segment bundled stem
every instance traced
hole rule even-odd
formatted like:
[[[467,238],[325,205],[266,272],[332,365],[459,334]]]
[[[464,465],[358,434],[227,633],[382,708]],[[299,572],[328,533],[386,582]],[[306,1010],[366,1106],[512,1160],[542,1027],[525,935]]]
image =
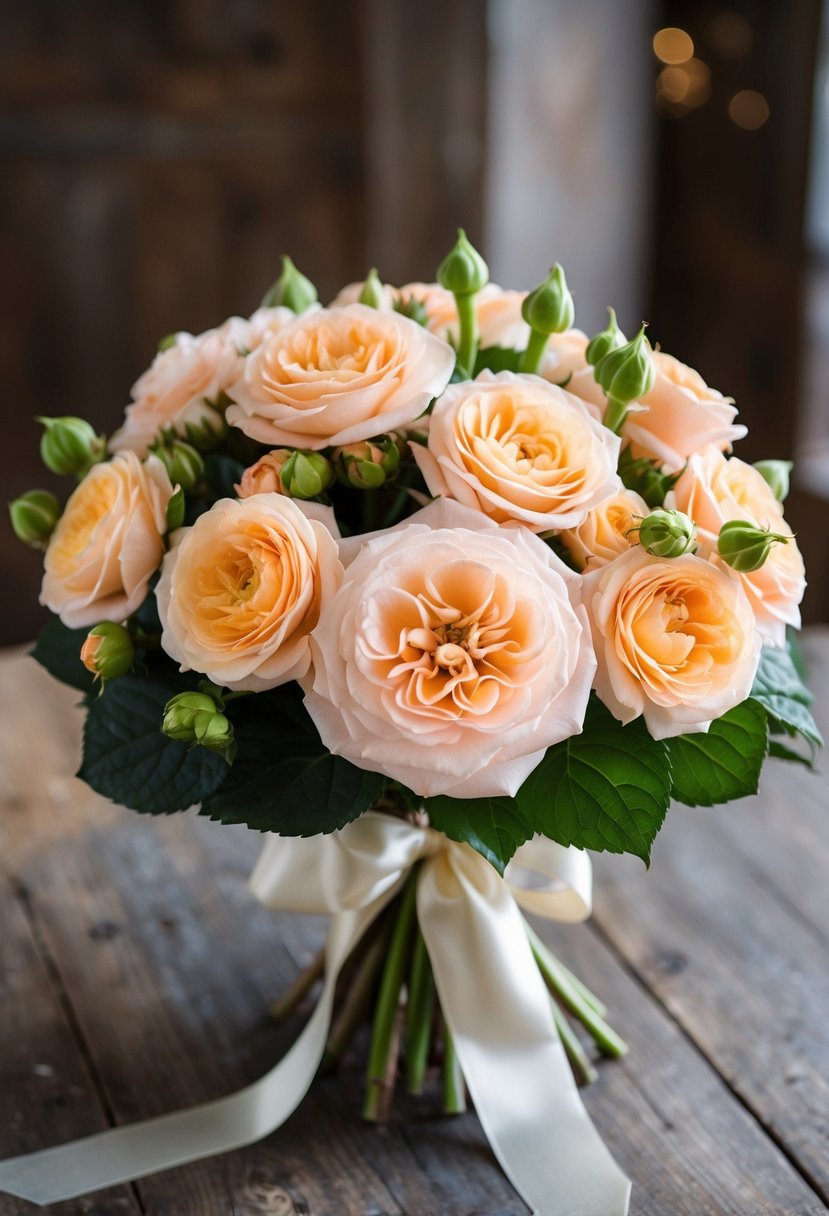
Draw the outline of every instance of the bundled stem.
[[[421,930],[416,926],[409,981],[406,1023],[406,1051],[407,1089],[410,1094],[420,1094],[423,1090],[433,1029],[435,1006],[435,989],[429,956]]]

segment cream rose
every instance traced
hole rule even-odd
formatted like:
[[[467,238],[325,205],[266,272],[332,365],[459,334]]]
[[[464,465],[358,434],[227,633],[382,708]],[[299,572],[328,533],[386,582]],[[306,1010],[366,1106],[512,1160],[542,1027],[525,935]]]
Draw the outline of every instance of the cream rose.
[[[583,578],[583,596],[591,621],[598,668],[595,690],[614,716],[624,724],[642,714],[652,737],[659,739],[708,730],[710,723],[749,696],[759,657],[760,640],[753,613],[739,579],[727,569],[692,555],[671,559],[656,559],[639,547]]]
[[[95,465],[71,495],[47,547],[40,601],[72,629],[93,625],[104,619],[121,622],[131,615],[146,597],[149,580],[161,562],[164,550],[162,537],[166,531],[166,506],[174,490],[161,460],[151,456],[143,465],[133,452],[123,452],[108,462]]]
[[[742,519],[777,533],[792,536],[790,541],[773,545],[765,563],[759,570],[740,575],[756,616],[758,628],[766,640],[776,645],[784,645],[786,625],[798,627],[800,623],[799,605],[804,595],[806,585],[803,559],[773,492],[757,470],[737,458],[727,458],[714,446],[691,456],[686,467],[666,501],[666,505],[675,507],[693,518],[698,528],[697,538],[704,553],[715,553],[721,524],[733,519]]]
[[[629,550],[638,540],[635,530],[639,522],[650,510],[644,500],[633,491],[623,488],[589,511],[579,527],[561,532],[560,538],[575,561],[585,571],[597,569]]]
[[[433,407],[426,448],[413,443],[412,451],[432,494],[451,497],[490,516],[495,522],[517,521],[536,531],[572,528],[583,522],[587,512],[621,487],[616,470],[620,440],[595,420],[580,399],[536,376],[484,371],[474,380],[451,385]]]
[[[112,452],[129,450],[145,457],[149,447],[164,431],[171,430],[186,437],[189,427],[224,425],[216,408],[219,400],[241,373],[244,365],[244,354],[251,337],[249,323],[235,316],[219,328],[197,335],[183,332],[176,334],[172,345],[157,354],[150,368],[137,380],[132,389],[133,403],[127,407],[125,422],[112,436],[109,447]]]
[[[416,419],[449,382],[456,358],[450,346],[405,317],[355,304],[340,308],[315,310],[304,315],[262,342],[246,361],[243,375],[227,390],[235,403],[227,409],[227,421],[261,443],[316,449],[370,438]]]
[[[200,671],[216,683],[235,690],[261,691],[303,676],[310,665],[309,633],[316,626],[323,604],[334,595],[342,574],[335,540],[326,525],[310,518],[290,499],[265,492],[240,501],[221,499],[190,527],[176,532],[173,546],[165,558],[156,593],[163,630],[161,647],[186,670]]]
[[[422,797],[445,793],[460,797],[512,795],[541,760],[547,747],[581,730],[595,666],[585,615],[578,602],[580,581],[525,527],[502,527],[452,501],[440,500],[389,531],[341,542],[341,555],[348,566],[341,589],[325,607],[313,636],[314,674],[305,678],[306,704],[326,747],[361,767],[398,779]]]
[[[719,450],[730,450],[732,444],[747,433],[746,427],[734,422],[737,412],[731,400],[707,385],[698,373],[664,352],[657,351],[652,354],[655,375],[652,389],[639,403],[644,409],[631,412],[624,426],[624,437],[630,444],[632,455],[654,460],[671,471],[679,470],[689,456],[712,444]]]

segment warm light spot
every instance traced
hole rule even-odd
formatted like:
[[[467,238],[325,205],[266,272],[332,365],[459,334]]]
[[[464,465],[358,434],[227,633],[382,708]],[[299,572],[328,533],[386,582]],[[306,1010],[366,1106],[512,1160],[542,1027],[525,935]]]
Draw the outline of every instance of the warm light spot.
[[[684,63],[694,55],[694,42],[685,30],[675,27],[665,27],[656,32],[652,40],[652,45],[655,55],[664,63],[672,65]]]
[[[710,95],[710,71],[706,64],[699,59],[693,58],[681,65],[665,67],[660,73],[656,85],[657,103],[668,113],[679,116],[704,103]]]
[[[737,126],[743,129],[752,131],[761,128],[768,120],[770,113],[769,105],[766,99],[760,92],[753,90],[742,90],[734,95],[729,103],[728,112],[731,119]]]
[[[754,39],[753,31],[747,19],[739,13],[729,10],[724,10],[713,16],[709,24],[709,33],[712,44],[722,56],[730,58],[739,58],[747,54],[751,49]]]

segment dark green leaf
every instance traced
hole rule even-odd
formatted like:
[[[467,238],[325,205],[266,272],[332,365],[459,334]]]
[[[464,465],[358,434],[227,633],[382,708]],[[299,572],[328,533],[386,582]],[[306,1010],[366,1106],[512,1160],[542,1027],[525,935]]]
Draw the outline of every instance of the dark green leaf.
[[[444,796],[436,796],[426,801],[425,805],[431,825],[454,840],[466,842],[493,864],[501,875],[517,848],[533,835],[533,830],[524,820],[518,810],[515,800],[507,797],[495,798],[461,799]]]
[[[805,738],[815,750],[823,745],[823,739],[810,711],[813,697],[802,681],[787,649],[765,646],[761,652],[760,662],[750,697],[767,709],[770,719],[770,726],[773,733],[798,734]]]
[[[384,776],[358,768],[326,750],[303,707],[272,700],[266,709],[258,696],[249,712],[235,723],[238,753],[220,788],[202,803],[202,814],[225,823],[244,823],[257,830],[274,832],[289,836],[305,836],[334,831],[369,809],[380,798],[386,783]]]
[[[58,618],[53,618],[45,627],[31,651],[32,656],[54,677],[64,683],[85,693],[91,692],[94,683],[92,674],[84,667],[80,660],[80,649],[89,632],[88,628],[68,629]]]
[[[214,753],[169,739],[160,729],[165,703],[183,687],[180,682],[125,676],[108,684],[104,693],[90,702],[84,730],[83,764],[77,775],[99,793],[134,810],[151,814],[164,814],[182,810],[203,800],[218,787],[228,770],[226,762]]]
[[[623,727],[595,697],[591,701],[582,733],[550,748],[545,757],[516,794],[518,813],[533,829],[561,843],[599,851],[630,852],[649,862],[651,845],[664,820],[670,798],[671,779],[667,746],[651,737],[641,718]]]
[[[756,793],[768,743],[768,723],[765,709],[756,700],[748,699],[712,723],[707,733],[688,734],[669,740],[674,798],[688,805],[712,806]]]
[[[803,754],[776,739],[769,740],[768,755],[771,757],[787,761],[797,762],[809,768],[813,768],[814,763],[811,757]]]
[[[497,373],[503,371],[518,372],[523,351],[510,348],[493,346],[484,348],[478,351],[473,375],[477,376],[480,371],[487,369]]]

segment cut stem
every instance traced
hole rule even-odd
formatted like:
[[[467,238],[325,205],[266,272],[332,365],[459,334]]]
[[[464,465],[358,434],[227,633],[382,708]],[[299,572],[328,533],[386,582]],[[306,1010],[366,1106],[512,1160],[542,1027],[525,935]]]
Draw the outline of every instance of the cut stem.
[[[605,1017],[608,1012],[607,1006],[571,971],[557,957],[553,956],[563,977],[567,979],[573,987],[600,1017]]]
[[[559,1036],[577,1080],[589,1085],[598,1078],[598,1073],[578,1037],[555,999],[551,996],[550,1001],[554,1019]]]
[[[472,378],[478,349],[479,335],[476,308],[475,304],[476,292],[463,295],[456,295],[455,299],[459,322],[459,341],[457,353],[457,366],[467,378]]]
[[[434,1016],[435,1000],[434,980],[424,938],[418,925],[414,942],[408,989],[408,999],[406,1023],[406,1055],[407,1089],[410,1094],[422,1093],[427,1068]]]
[[[389,1076],[392,1057],[396,1061],[396,1053],[393,1052],[400,994],[407,966],[415,917],[415,906],[417,867],[414,867],[405,885],[396,910],[386,962],[382,975],[376,1003],[367,1071],[367,1086],[363,1113],[366,1119],[377,1120],[382,1110],[385,1091],[393,1085],[393,1074]]]
[[[465,1083],[455,1048],[454,1041],[448,1026],[444,1020],[443,1098],[444,1102],[444,1113],[449,1114],[460,1114],[465,1112],[467,1108]]]
[[[279,999],[272,1004],[269,1010],[269,1015],[273,1020],[278,1022],[284,1020],[293,1013],[323,975],[325,958],[325,950],[320,950],[309,965],[298,975]]]
[[[556,959],[544,944],[529,924],[525,923],[530,945],[540,971],[551,993],[576,1017],[581,1021],[593,1038],[602,1053],[614,1057],[620,1057],[627,1053],[628,1046],[621,1038],[604,1020],[572,984]]]

